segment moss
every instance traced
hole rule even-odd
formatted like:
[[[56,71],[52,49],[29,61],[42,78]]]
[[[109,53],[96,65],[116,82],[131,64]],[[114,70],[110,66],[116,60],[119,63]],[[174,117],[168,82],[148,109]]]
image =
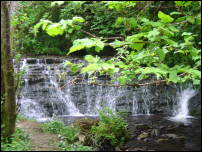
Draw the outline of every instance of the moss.
[[[82,118],[78,120],[73,124],[74,126],[75,127],[80,129],[79,139],[81,143],[82,143],[87,146],[91,146],[95,145],[93,143],[93,138],[92,138],[93,136],[91,132],[92,125],[93,126],[97,126],[99,122],[99,120],[97,120],[85,117],[86,118]]]

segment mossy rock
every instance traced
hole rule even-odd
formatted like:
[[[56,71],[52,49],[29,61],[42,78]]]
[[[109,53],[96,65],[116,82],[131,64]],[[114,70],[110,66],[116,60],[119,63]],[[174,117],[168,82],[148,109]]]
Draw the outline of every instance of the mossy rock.
[[[100,120],[96,120],[91,118],[84,117],[86,118],[82,118],[78,120],[73,124],[75,128],[76,127],[79,128],[82,134],[84,134],[89,133],[92,127],[93,126],[97,126],[99,121]]]
[[[85,117],[86,118],[82,118],[76,121],[73,125],[73,126],[78,128],[80,129],[79,140],[83,145],[88,146],[94,146],[93,137],[92,139],[93,135],[91,132],[92,125],[93,126],[97,126],[99,122],[99,120],[97,120]]]

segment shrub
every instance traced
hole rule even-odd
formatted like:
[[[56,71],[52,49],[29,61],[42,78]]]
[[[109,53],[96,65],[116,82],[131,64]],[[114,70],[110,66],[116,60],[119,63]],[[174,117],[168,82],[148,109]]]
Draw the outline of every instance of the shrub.
[[[88,118],[84,117],[86,118],[82,118],[76,121],[74,124],[75,127],[79,128],[80,132],[78,137],[80,142],[85,145],[88,146],[94,146],[93,141],[93,134],[91,133],[91,129],[93,126],[97,126],[99,121],[94,119]]]
[[[94,136],[95,141],[97,146],[101,146],[109,143],[115,148],[119,148],[124,142],[127,136],[127,124],[122,118],[120,115],[120,113],[114,114],[110,109],[106,108],[100,111],[99,112],[99,116],[100,120],[98,126],[93,126],[91,130]]]
[[[60,137],[60,143],[59,141],[58,146],[61,150],[68,151],[88,151],[92,150],[92,147],[82,145],[79,141],[79,138],[78,138],[80,130],[76,127],[67,126],[61,121],[57,120],[53,120],[53,121],[42,124],[41,128],[43,129],[41,130],[48,132],[56,134],[58,134],[58,137]]]
[[[58,146],[61,150],[68,151],[92,151],[93,150],[92,147],[81,145],[83,144],[78,143],[70,144],[65,143],[67,142],[61,141],[58,145]]]
[[[79,132],[80,131],[76,128],[73,128],[65,125],[62,121],[55,120],[47,123],[42,124],[42,130],[45,131],[56,134],[59,134],[62,138],[71,143],[77,140],[77,136]]]

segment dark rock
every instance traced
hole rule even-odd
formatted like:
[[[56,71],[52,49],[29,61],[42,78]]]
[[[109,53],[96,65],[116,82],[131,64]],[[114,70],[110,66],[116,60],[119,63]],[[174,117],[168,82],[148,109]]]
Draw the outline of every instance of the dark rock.
[[[148,133],[144,132],[138,136],[137,139],[140,140],[147,138],[149,135]]]
[[[167,133],[175,133],[177,128],[178,127],[173,126],[171,127],[169,127],[165,129]]]
[[[166,143],[170,140],[169,139],[161,138],[155,141],[158,143]]]
[[[47,58],[46,60],[46,64],[56,64],[64,62],[60,59],[52,58]]]
[[[143,148],[135,148],[131,150],[135,151],[145,151],[147,149]]]
[[[184,142],[186,139],[186,137],[184,136],[179,136],[175,139],[180,142]]]
[[[146,124],[136,124],[135,127],[137,129],[145,130],[151,128]]]
[[[178,137],[177,136],[176,134],[166,134],[162,135],[162,137],[166,137],[174,139]]]
[[[27,63],[30,64],[36,64],[37,63],[37,59],[33,59],[29,58],[31,59],[27,59]]]

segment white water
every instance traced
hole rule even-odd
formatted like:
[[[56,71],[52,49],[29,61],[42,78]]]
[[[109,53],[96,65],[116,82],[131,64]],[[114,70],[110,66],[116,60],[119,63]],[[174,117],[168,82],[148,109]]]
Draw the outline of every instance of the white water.
[[[82,116],[84,115],[80,113],[78,108],[76,107],[72,101],[71,102],[70,96],[67,95],[71,94],[68,92],[70,91],[68,87],[65,91],[62,91],[57,81],[56,76],[54,76],[51,72],[49,68],[46,68],[44,72],[46,74],[47,74],[50,80],[50,84],[56,89],[56,92],[52,92],[52,93],[57,95],[61,102],[65,103],[66,108],[69,112],[69,115],[74,116]],[[60,72],[58,68],[56,67],[53,72],[55,73],[53,74],[60,74]]]
[[[188,88],[183,90],[181,88],[179,92],[178,93],[177,99],[178,101],[177,108],[175,112],[174,113],[175,115],[174,116],[170,118],[170,120],[182,122],[186,122],[188,121],[187,118],[193,118],[193,117],[189,115],[189,108],[188,110],[189,101],[192,97],[196,95],[196,91],[190,88]]]
[[[27,64],[27,59],[23,59],[20,70],[26,67],[26,71],[24,79],[23,77],[24,83],[21,93],[21,97],[19,101],[21,105],[21,112],[25,117],[32,118],[43,121],[46,118],[52,116],[48,113],[59,115],[78,116],[97,116],[99,110],[105,107],[112,109],[112,111],[116,112],[118,106],[122,110],[127,110],[123,108],[129,108],[133,115],[141,115],[143,114],[150,115],[153,102],[153,98],[158,91],[152,90],[147,86],[143,86],[134,90],[134,89],[125,87],[121,88],[101,86],[93,86],[88,84],[75,87],[70,85],[61,89],[62,85],[69,83],[67,82],[75,78],[71,76],[65,76],[64,83],[65,84],[61,84],[58,75],[66,70],[62,68],[62,64],[47,64],[46,60],[38,59],[36,60],[36,64]],[[164,93],[171,98],[175,99],[177,103],[173,107],[169,107],[169,101],[167,100],[167,105],[170,109],[175,108],[174,117],[170,118],[176,121],[185,119],[190,117],[189,114],[188,105],[189,99],[195,95],[195,91],[189,88],[184,90],[181,88],[176,97],[174,94]],[[37,79],[41,77],[46,81],[44,82],[39,82],[33,85],[28,83],[30,79],[33,79],[30,75],[34,75]],[[51,107],[47,108],[42,103],[46,101],[50,102]],[[158,101],[159,103],[164,102],[164,98],[160,99],[159,97]],[[28,94],[33,94],[36,96],[27,97]],[[38,97],[43,98],[39,102],[37,97]],[[52,111],[50,110],[52,107]]]

